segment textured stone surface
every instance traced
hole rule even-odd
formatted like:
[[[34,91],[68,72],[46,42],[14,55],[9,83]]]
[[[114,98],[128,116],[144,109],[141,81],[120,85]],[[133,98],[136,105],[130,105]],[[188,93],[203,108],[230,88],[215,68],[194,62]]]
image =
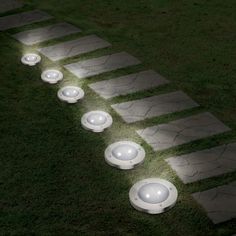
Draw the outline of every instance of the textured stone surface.
[[[231,172],[236,170],[236,143],[228,144],[201,151],[196,152],[180,156],[174,157],[169,158],[166,160],[171,167],[175,170],[177,174],[184,183],[189,183],[203,179]]]
[[[63,66],[79,78],[84,78],[100,74],[106,72],[126,67],[139,64],[140,62],[139,60],[129,54],[125,52],[120,52],[122,53],[111,54],[113,55],[108,55],[97,58],[91,59],[70,64]]]
[[[154,96],[138,100],[112,105],[112,108],[122,117],[125,122],[130,123],[143,120],[149,118],[180,111],[198,106],[199,105],[195,102],[184,93],[180,91],[176,91],[178,92],[174,92],[166,94]]]
[[[66,23],[60,23],[56,24],[44,27],[26,31],[15,34],[13,37],[20,41],[22,43],[26,45],[31,45],[53,39],[76,33],[81,31],[80,29],[70,24]]]
[[[193,196],[198,203],[206,210],[208,216],[215,224],[227,221],[236,217],[236,181],[235,181],[231,183],[230,184],[211,189],[206,191],[194,193]]]
[[[35,10],[33,11],[25,12],[17,14],[1,17],[0,18],[0,31],[22,26],[30,24],[47,20],[52,18],[53,17],[44,12],[39,10]]]
[[[166,79],[154,71],[150,70],[146,71],[144,71],[137,73],[108,80],[97,82],[89,85],[89,87],[95,91],[95,92],[101,96],[106,99],[118,96],[120,95],[124,95],[132,93],[149,89],[157,87],[161,85],[169,83]]]
[[[91,35],[87,36],[70,41],[65,42],[51,46],[39,49],[40,52],[51,60],[55,61],[79,55],[110,46],[110,43],[109,43],[95,35]]]
[[[0,13],[6,12],[12,10],[13,10],[17,8],[19,8],[23,6],[22,2],[17,0],[0,0]]]
[[[148,144],[152,146],[153,149],[157,151],[173,147],[190,142],[196,140],[214,135],[225,132],[231,130],[216,118],[210,113],[202,113],[196,115],[185,118],[178,120],[176,120],[166,124],[162,124],[155,126],[150,127],[136,131]]]

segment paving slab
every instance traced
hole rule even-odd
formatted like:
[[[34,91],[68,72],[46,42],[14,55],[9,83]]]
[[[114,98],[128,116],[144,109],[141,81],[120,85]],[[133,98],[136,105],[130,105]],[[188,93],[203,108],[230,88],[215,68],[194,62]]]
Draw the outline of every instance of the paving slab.
[[[107,72],[118,69],[123,68],[134,65],[140,64],[141,62],[136,58],[125,52],[120,52],[122,53],[118,53],[104,56],[97,58],[91,59],[70,64],[63,66],[79,78],[81,79]]]
[[[158,151],[184,144],[189,142],[208,137],[225,132],[231,130],[210,113],[206,112],[207,113],[202,113],[185,118],[173,121],[169,123],[157,125],[140,130],[136,132],[156,151]]]
[[[181,91],[177,91],[166,94],[159,95],[141,99],[112,105],[112,107],[123,119],[127,123],[131,123],[143,120],[149,118],[155,117],[187,109],[200,106],[184,93]]]
[[[95,35],[90,35],[88,36],[82,37],[77,39],[61,43],[51,46],[38,49],[38,51],[53,61],[61,60],[67,58],[75,56],[94,51],[98,49],[99,49],[111,46],[111,44]]]
[[[25,12],[17,14],[1,17],[0,18],[0,31],[8,30],[9,29],[27,25],[30,24],[47,20],[53,18],[45,12],[39,10],[35,10],[33,11]]]
[[[62,22],[63,23],[59,23],[40,28],[39,28],[18,33],[13,35],[13,37],[22,43],[26,45],[31,45],[43,42],[48,40],[57,38],[76,33],[80,32],[82,31],[78,28],[68,23]]]
[[[236,143],[230,143],[232,144],[227,144],[212,148],[184,155],[173,157],[166,159],[167,162],[177,174],[180,178],[185,184],[212,177],[232,172],[236,170]]]
[[[89,87],[102,97],[106,99],[107,99],[122,95],[126,95],[132,93],[150,89],[169,83],[170,82],[154,71],[152,70],[146,70],[148,71],[143,71],[141,72],[128,75],[117,78],[112,79],[98,82],[90,84]]]
[[[0,0],[0,13],[5,13],[5,12],[19,8],[23,6],[23,3],[21,1],[15,0]]]
[[[221,223],[232,219],[236,217],[236,181],[232,182],[232,183],[211,189],[206,191],[194,193],[192,195],[197,202],[204,208],[207,213],[208,216],[212,221],[215,224]]]

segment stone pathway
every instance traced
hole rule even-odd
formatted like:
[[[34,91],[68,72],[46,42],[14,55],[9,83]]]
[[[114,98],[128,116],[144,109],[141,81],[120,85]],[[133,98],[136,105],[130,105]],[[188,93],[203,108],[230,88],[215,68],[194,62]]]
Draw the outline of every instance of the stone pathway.
[[[166,160],[171,167],[175,170],[177,174],[184,183],[190,183],[207,178],[212,177],[231,172],[236,170],[236,143],[230,143],[232,144],[227,144],[209,149],[188,154],[180,156],[174,157],[169,158]]]
[[[198,203],[202,205],[202,207],[206,210],[208,217],[212,220],[214,224],[221,223],[228,220],[232,219],[236,217],[236,181],[226,185],[222,186],[211,189],[203,192],[199,192],[195,193],[192,195]]]
[[[154,96],[137,100],[112,105],[112,108],[122,117],[125,122],[130,123],[143,120],[149,118],[155,117],[183,110],[188,109],[199,106],[199,105],[190,98],[184,93],[181,91],[176,91],[178,92],[173,92],[166,94]]]
[[[39,10],[35,10],[33,11],[25,12],[17,14],[1,17],[0,18],[0,31],[2,31],[17,27],[24,26],[30,24],[47,20],[52,18],[53,17],[44,12]]]
[[[7,1],[0,0],[0,13],[5,13],[5,12],[19,8],[23,6],[23,3],[21,1],[15,0],[5,0]]]
[[[170,82],[154,71],[152,70],[146,70],[148,71],[144,71],[137,73],[128,75],[113,79],[98,82],[90,84],[89,87],[102,97],[106,99],[112,98],[117,96],[130,94],[132,93],[141,91],[153,88],[169,83]]]
[[[43,42],[48,40],[57,38],[76,33],[81,32],[82,31],[78,28],[70,24],[64,22],[60,23],[59,23],[40,28],[35,29],[22,32],[18,33],[12,36],[22,43],[26,45],[31,45]]]
[[[118,69],[134,65],[140,64],[140,61],[126,52],[120,52],[122,53],[111,54],[113,55],[108,55],[93,59],[86,60],[84,61],[80,61],[76,63],[69,64],[64,66],[68,70],[79,78],[81,79],[107,72]]]
[[[94,51],[98,49],[105,48],[111,46],[111,44],[95,35],[91,35],[80,38],[74,40],[61,43],[51,46],[39,49],[37,50],[41,53],[53,61],[61,60],[67,58],[75,56]]]
[[[210,113],[202,113],[196,115],[185,118],[178,120],[176,120],[166,124],[162,124],[144,129],[142,130],[138,130],[137,133],[156,151],[164,150],[165,149],[170,148],[193,141],[211,136],[231,130],[221,122]]]

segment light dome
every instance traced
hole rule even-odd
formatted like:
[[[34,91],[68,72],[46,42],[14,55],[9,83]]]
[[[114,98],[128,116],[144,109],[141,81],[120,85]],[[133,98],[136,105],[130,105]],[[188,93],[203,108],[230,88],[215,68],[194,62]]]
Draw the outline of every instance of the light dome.
[[[59,99],[68,103],[75,103],[84,97],[84,92],[80,87],[72,86],[68,86],[61,88],[58,92],[58,97]]]
[[[106,115],[101,113],[94,113],[90,114],[87,118],[87,120],[90,124],[95,125],[104,125],[107,121]]]
[[[63,75],[62,72],[61,72],[57,70],[51,69],[49,70],[45,70],[41,75],[41,79],[45,82],[52,84],[54,84],[58,82],[63,79]]]
[[[105,129],[111,126],[113,122],[112,117],[107,113],[106,112],[97,110],[98,111],[92,111],[85,114],[83,116],[81,119],[81,123],[84,128],[88,130],[90,130],[94,132],[103,132],[104,130]]]
[[[145,202],[149,203],[154,204],[160,203],[164,201],[168,198],[169,194],[169,191],[167,187],[159,183],[151,183],[143,186],[139,189],[138,194],[140,198],[141,199]]]
[[[33,53],[28,53],[24,55],[23,55],[21,59],[21,62],[26,65],[33,66],[40,62],[41,61],[41,57],[37,54]]]
[[[151,214],[159,214],[164,212],[168,210],[174,206],[177,200],[178,194],[176,187],[173,184],[166,180],[157,178],[148,178],[150,179],[145,179],[138,182],[132,186],[129,193],[129,197],[131,205],[137,210],[145,212]]]
[[[74,87],[69,87],[65,88],[62,90],[62,94],[66,97],[73,98],[77,97],[79,93],[78,89]]]
[[[125,161],[134,159],[138,155],[138,151],[134,146],[126,144],[122,144],[118,146],[112,150],[112,153],[113,155],[116,159]]]
[[[130,141],[119,141],[108,146],[106,150],[105,151],[105,159],[108,164],[117,168],[125,170],[132,169],[136,166],[142,163],[143,163],[145,156],[145,152],[143,148],[138,144],[134,142]]]

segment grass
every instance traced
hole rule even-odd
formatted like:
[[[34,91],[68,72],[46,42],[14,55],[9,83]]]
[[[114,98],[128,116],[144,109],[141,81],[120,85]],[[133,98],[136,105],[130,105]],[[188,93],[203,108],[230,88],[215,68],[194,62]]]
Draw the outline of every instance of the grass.
[[[190,194],[234,181],[236,177],[236,172],[191,184],[184,185],[166,163],[164,159],[170,156],[195,151],[236,140],[236,112],[235,108],[236,98],[236,45],[235,41],[236,17],[236,2],[232,0],[218,1],[194,0],[138,0],[115,1],[73,0],[28,0],[25,7],[10,13],[38,8],[46,11],[53,15],[55,19],[0,33],[0,54],[2,59],[0,63],[0,123],[0,167],[0,235],[118,235],[203,236],[219,235],[226,236],[235,233],[235,220],[214,226],[199,205],[193,200]],[[160,152],[155,152],[135,133],[136,129],[159,123],[162,123],[194,114],[202,111],[209,111],[231,128],[231,132]],[[111,109],[110,104],[177,90],[182,90],[201,105],[201,107],[128,125]],[[142,65],[120,70],[80,81],[67,71],[63,71],[66,78],[59,86],[50,86],[40,81],[41,70],[51,66],[61,66],[62,64],[119,51],[126,51],[142,60]],[[129,205],[128,192],[133,183],[143,178],[154,176],[164,178],[173,182],[179,190],[178,204],[170,211],[158,216],[151,216],[136,211]],[[31,68],[21,65],[20,60],[22,53],[28,50],[85,35],[96,34],[112,43],[113,47],[66,60],[54,64],[43,57],[43,63],[37,67]],[[144,69],[154,69],[172,82],[160,88],[111,99],[106,101],[96,95],[87,85],[92,82],[112,78]],[[147,152],[147,158],[143,165],[131,171],[119,171],[105,164],[103,153],[108,144],[123,139],[130,139],[142,144]],[[83,33],[44,43],[31,48],[26,48],[9,36],[13,33],[61,21],[67,21],[81,28]],[[114,119],[114,126],[101,134],[94,134],[82,129],[80,125],[80,118],[84,112],[98,108],[111,112]],[[55,93],[63,84],[77,84],[83,87],[87,97],[80,103],[72,106],[59,102]]]

